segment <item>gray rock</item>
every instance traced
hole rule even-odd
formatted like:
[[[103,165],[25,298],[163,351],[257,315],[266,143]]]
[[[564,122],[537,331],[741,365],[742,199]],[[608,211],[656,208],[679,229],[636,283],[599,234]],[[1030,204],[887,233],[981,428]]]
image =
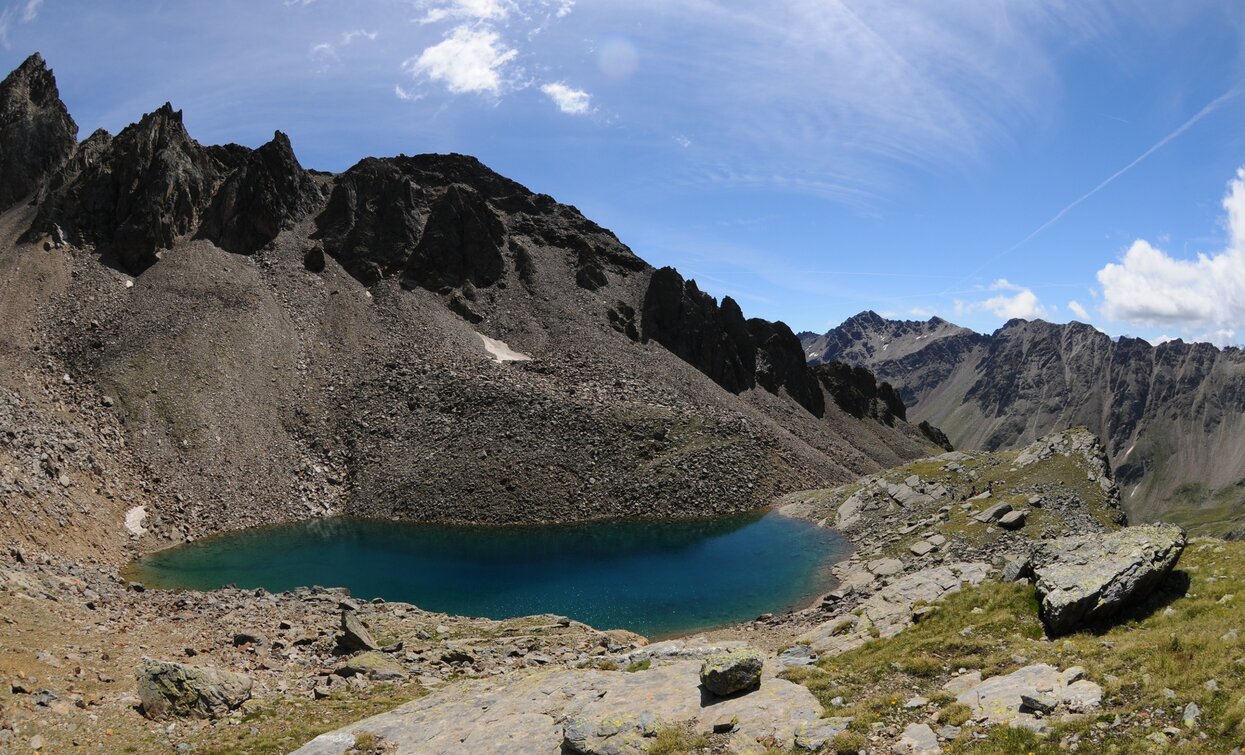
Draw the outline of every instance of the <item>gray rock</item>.
[[[706,690],[716,695],[724,697],[740,692],[760,687],[764,656],[755,649],[746,648],[729,652],[711,655],[704,660],[700,672],[700,679]]]
[[[340,650],[347,653],[380,650],[380,645],[374,640],[366,627],[353,611],[343,611],[341,618],[341,632],[337,637],[337,645]]]
[[[688,722],[697,731],[707,731],[720,719],[737,719],[737,726],[727,735],[729,752],[756,751],[758,740],[770,738],[791,742],[799,732],[821,724],[822,706],[807,688],[781,679],[768,679],[762,688],[747,695],[706,700],[700,687],[699,662],[685,660],[662,663],[645,672],[632,674],[585,669],[547,670],[460,681],[392,710],[318,737],[296,750],[297,755],[342,755],[352,747],[356,734],[370,733],[404,753],[488,753],[492,755],[522,755],[559,752],[566,741],[566,722],[575,717],[584,724],[571,732],[574,738],[600,730],[593,726],[610,721],[641,721],[646,713],[664,723]]]
[[[635,715],[609,716],[598,718],[575,716],[568,719],[563,728],[563,749],[582,755],[631,755],[647,752],[660,727],[659,720],[650,712],[644,711]]]
[[[1197,726],[1201,713],[1200,708],[1195,702],[1190,702],[1185,708],[1182,714],[1182,721],[1185,726],[1191,728]]]
[[[1033,554],[1033,566],[1040,604],[1040,615],[1049,635],[1058,636],[1110,618],[1123,609],[1144,599],[1169,573],[1179,558],[1186,541],[1184,530],[1174,525],[1143,525],[1127,528],[1104,535],[1088,535],[1058,539],[1041,544]]]
[[[388,681],[404,679],[408,676],[407,670],[390,656],[378,651],[367,651],[351,658],[337,671],[340,675],[348,677],[362,676],[375,681]]]
[[[852,717],[831,717],[810,724],[797,731],[794,742],[797,748],[810,751],[817,751],[829,744],[834,738],[847,729],[852,721]]]
[[[808,666],[813,664],[817,660],[817,655],[813,651],[810,646],[801,644],[794,646],[782,652],[778,657],[779,664],[785,667],[802,666]]]
[[[1026,555],[1011,558],[1007,560],[1001,574],[1001,581],[1007,583],[1014,582],[1026,579],[1032,575],[1032,567],[1030,557]]]
[[[1015,510],[1001,516],[998,520],[999,527],[1009,530],[1016,530],[1021,528],[1025,525],[1026,519],[1026,511]]]
[[[930,726],[926,724],[914,723],[907,726],[891,750],[898,755],[934,755],[942,752],[937,737]]]
[[[253,683],[247,676],[213,668],[192,666],[143,658],[137,673],[138,692],[144,714],[149,718],[158,720],[172,716],[190,716],[200,718],[217,718],[238,707],[250,697]]]
[[[1039,692],[1029,693],[1027,692],[1020,695],[1021,705],[1021,709],[1046,714],[1053,712],[1058,706],[1059,700],[1048,694],[1044,694]]]
[[[1012,511],[1012,506],[1008,503],[1000,503],[994,505],[975,515],[973,519],[982,523],[990,523],[995,521]]]
[[[924,540],[920,540],[910,545],[909,550],[918,557],[926,555],[936,549],[934,545]]]

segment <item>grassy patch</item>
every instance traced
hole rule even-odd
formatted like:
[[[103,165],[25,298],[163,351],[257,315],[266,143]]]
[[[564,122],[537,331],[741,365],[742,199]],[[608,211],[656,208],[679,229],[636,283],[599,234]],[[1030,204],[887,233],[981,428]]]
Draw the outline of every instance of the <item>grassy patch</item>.
[[[951,747],[953,752],[992,753],[1054,753],[1063,737],[1080,736],[1082,752],[1125,753],[1149,750],[1153,744],[1148,738],[1170,726],[1183,732],[1168,743],[1174,752],[1227,752],[1245,743],[1245,543],[1198,539],[1187,546],[1176,571],[1151,599],[1111,627],[1050,640],[1043,637],[1033,588],[1029,585],[989,583],[948,596],[937,613],[893,638],[876,640],[843,655],[820,660],[817,668],[786,672],[782,676],[807,686],[824,705],[841,696],[845,705],[832,709],[834,715],[856,715],[852,729],[859,732],[875,721],[898,727],[925,720],[925,710],[906,711],[902,702],[918,693],[942,705],[939,722],[966,726],[966,733]],[[1083,666],[1089,678],[1105,688],[1104,704],[1099,714],[1055,724],[1049,739],[1010,729],[983,730],[985,739],[974,739],[966,708],[941,697],[941,686],[961,669],[980,670],[985,678],[1037,663],[1049,663],[1058,667]],[[1199,726],[1190,732],[1181,723],[1183,708],[1192,701],[1202,710]]]
[[[258,705],[247,712],[245,725],[216,727],[210,732],[212,741],[201,744],[198,751],[212,755],[259,755],[288,753],[319,735],[386,711],[425,694],[419,687],[376,684],[365,690],[317,701],[299,700]],[[258,732],[251,734],[252,727]]]

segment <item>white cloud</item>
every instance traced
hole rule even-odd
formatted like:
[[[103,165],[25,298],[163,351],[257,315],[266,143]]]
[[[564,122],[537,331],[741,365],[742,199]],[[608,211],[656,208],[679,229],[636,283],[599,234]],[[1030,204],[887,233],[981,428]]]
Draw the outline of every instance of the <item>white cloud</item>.
[[[1142,239],[1136,240],[1117,263],[1108,264],[1096,274],[1103,290],[1103,313],[1110,319],[1140,325],[1171,327],[1178,326],[1187,333],[1201,333],[1196,339],[1220,342],[1232,338],[1245,320],[1245,171],[1243,167],[1230,183],[1223,204],[1228,240],[1225,250],[1212,255],[1200,254],[1194,259],[1175,258]]]
[[[332,59],[337,58],[336,47],[330,43],[321,43],[313,45],[309,53],[310,57],[321,60]]]
[[[419,3],[417,7],[426,9],[426,14],[417,21],[422,24],[436,23],[449,20],[497,21],[505,19],[509,14],[513,4],[501,0],[433,0]]]
[[[588,92],[573,88],[561,82],[552,82],[542,86],[541,90],[552,100],[563,113],[578,115],[591,113],[591,96]]]
[[[39,11],[43,3],[43,0],[28,0],[24,7],[22,17],[23,22],[28,23],[37,19]]]
[[[1044,306],[1031,289],[1012,283],[1006,279],[999,279],[989,286],[989,290],[1001,293],[983,300],[973,302],[955,301],[956,313],[961,315],[979,311],[989,312],[1000,319],[1007,320],[1018,318],[1028,320],[1049,318],[1051,310]]]
[[[378,31],[369,31],[362,29],[357,29],[343,33],[342,40],[342,45],[349,45],[357,39],[366,39],[373,42],[378,36]]]
[[[479,30],[463,25],[454,29],[439,43],[425,49],[419,56],[408,59],[402,68],[414,78],[423,77],[444,84],[451,93],[478,93],[499,94],[506,81],[504,75],[506,66],[519,54],[503,42],[499,34],[490,30]]]
[[[1090,316],[1087,310],[1077,300],[1070,300],[1067,304],[1068,309],[1072,312],[1074,316],[1085,322],[1090,321]]]

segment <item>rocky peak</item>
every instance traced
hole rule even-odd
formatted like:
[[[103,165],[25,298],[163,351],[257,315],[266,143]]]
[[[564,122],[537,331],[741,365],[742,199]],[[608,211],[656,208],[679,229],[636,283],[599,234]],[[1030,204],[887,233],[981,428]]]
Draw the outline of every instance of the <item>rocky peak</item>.
[[[276,237],[281,232],[316,210],[324,198],[312,177],[298,162],[287,134],[277,131],[271,141],[245,154],[240,167],[229,176],[215,196],[197,235],[212,240],[222,248],[235,253],[253,253]]]
[[[270,142],[255,150],[236,145],[205,147],[193,139],[185,128],[182,112],[167,103],[111,137],[101,130],[93,134],[50,182],[51,188],[32,227],[32,235],[48,231],[53,224],[60,225],[76,244],[93,244],[111,253],[132,272],[141,272],[158,260],[160,252],[193,233],[235,253],[253,253],[284,229],[313,212],[322,200],[317,186],[295,157],[288,138],[279,131]]]
[[[60,98],[55,78],[39,54],[34,53],[0,83],[0,175],[5,179],[0,186],[0,209],[7,209],[36,190],[49,174],[73,154],[76,143],[77,127]]]

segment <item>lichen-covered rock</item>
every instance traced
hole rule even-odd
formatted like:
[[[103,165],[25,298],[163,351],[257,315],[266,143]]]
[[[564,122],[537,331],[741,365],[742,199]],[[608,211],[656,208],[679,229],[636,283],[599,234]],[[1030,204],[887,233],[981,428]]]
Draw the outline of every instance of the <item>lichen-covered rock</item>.
[[[576,716],[569,718],[564,725],[563,731],[564,735],[563,744],[564,749],[583,755],[630,755],[647,752],[660,728],[658,719],[651,712],[646,711],[633,715],[626,714],[599,719]]]
[[[391,657],[378,651],[368,651],[352,657],[338,669],[338,673],[344,676],[352,676],[359,675],[375,681],[388,681],[406,678],[408,674],[405,668]]]
[[[708,656],[703,663],[700,672],[701,682],[708,691],[719,696],[726,696],[747,690],[754,689],[760,686],[764,657],[758,650],[748,648]]]
[[[137,672],[138,692],[144,715],[157,721],[171,716],[205,718],[217,718],[238,707],[250,697],[253,683],[248,676],[213,668],[193,666],[144,658]]]
[[[1089,535],[1065,538],[1044,543],[1035,549],[1032,560],[1037,592],[1040,600],[1040,615],[1049,635],[1058,636],[1110,618],[1125,608],[1142,600],[1167,576],[1178,560],[1186,541],[1184,530],[1174,525],[1144,525],[1127,528],[1104,535]]]

